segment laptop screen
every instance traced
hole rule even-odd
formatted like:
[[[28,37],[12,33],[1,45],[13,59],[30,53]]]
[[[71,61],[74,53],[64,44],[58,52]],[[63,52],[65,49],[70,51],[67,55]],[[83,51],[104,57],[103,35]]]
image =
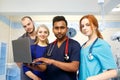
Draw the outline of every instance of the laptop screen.
[[[30,47],[30,42],[29,38],[25,37],[27,38],[21,38],[16,40],[12,40],[12,46],[13,52],[14,62],[19,62],[28,63],[32,63],[32,59]]]

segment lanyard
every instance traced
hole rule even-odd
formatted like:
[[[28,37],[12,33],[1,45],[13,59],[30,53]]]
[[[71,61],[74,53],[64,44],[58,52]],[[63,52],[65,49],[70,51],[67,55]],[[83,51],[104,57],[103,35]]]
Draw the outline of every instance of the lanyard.
[[[66,37],[66,41],[65,50],[65,56],[64,54],[65,58],[64,56],[65,60],[67,60],[69,59],[68,52],[69,40],[69,39],[70,38]],[[50,46],[49,50],[48,48],[47,56],[51,56],[52,54],[52,52],[54,48],[57,43],[57,38]]]

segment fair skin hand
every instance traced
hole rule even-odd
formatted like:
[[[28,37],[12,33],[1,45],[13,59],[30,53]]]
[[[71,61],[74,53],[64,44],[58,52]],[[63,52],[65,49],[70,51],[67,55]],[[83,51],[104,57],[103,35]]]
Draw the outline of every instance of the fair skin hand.
[[[73,61],[68,63],[55,60],[46,58],[41,57],[43,58],[39,58],[34,61],[35,62],[39,62],[40,61],[46,64],[51,65],[51,64],[65,71],[72,72],[76,72],[78,70],[79,66],[79,62],[77,61]]]
[[[37,76],[30,71],[27,71],[25,74],[30,78],[34,80],[43,80]]]
[[[113,78],[117,76],[117,71],[115,70],[110,70],[106,71],[98,75],[89,77],[88,76],[87,80],[109,80],[107,79]]]
[[[18,62],[16,63],[19,68],[21,68],[22,64],[22,63],[19,62],[18,64]]]

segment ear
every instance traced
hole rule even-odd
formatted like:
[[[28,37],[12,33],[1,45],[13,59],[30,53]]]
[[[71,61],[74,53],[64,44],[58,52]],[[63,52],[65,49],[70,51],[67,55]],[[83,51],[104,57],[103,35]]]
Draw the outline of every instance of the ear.
[[[67,26],[67,32],[69,28]]]
[[[94,30],[98,29],[97,28],[96,26],[92,24],[93,25],[91,25]]]
[[[97,27],[95,25],[94,29],[97,30]]]

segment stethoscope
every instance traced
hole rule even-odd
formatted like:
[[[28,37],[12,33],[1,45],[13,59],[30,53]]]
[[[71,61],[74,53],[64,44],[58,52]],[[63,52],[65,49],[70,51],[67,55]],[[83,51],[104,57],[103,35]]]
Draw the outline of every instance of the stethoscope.
[[[94,58],[93,53],[92,55],[92,50],[94,45],[98,39],[97,37],[94,42],[92,44],[89,50],[88,58],[89,60],[93,60]],[[87,43],[83,44],[84,45]]]
[[[69,42],[69,38],[67,36],[66,38],[66,42],[65,49],[64,60],[67,61],[69,60],[68,49]],[[52,52],[54,48],[57,43],[57,40],[56,40],[51,44],[50,45],[50,46],[48,50],[47,55],[48,57],[52,55]]]

